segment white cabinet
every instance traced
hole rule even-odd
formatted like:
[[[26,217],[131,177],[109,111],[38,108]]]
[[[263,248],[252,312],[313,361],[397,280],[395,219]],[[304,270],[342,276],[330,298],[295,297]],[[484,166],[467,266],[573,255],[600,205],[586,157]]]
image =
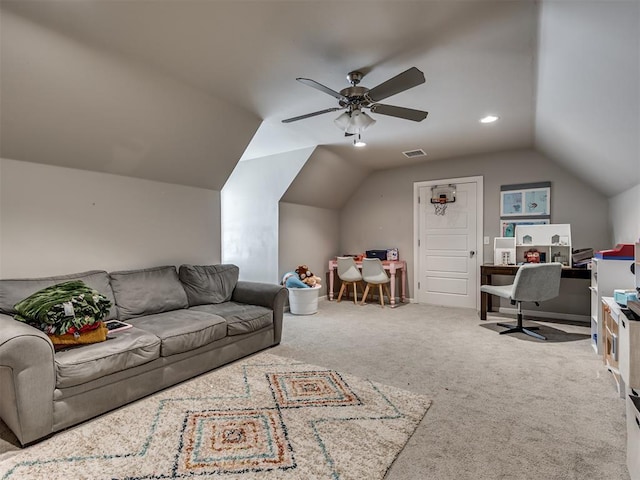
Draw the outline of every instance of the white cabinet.
[[[597,258],[593,258],[592,263],[591,286],[591,342],[594,349],[598,354],[603,355],[602,341],[603,343],[602,297],[612,297],[614,289],[623,288],[625,289],[634,288],[635,282],[635,278],[630,269],[631,260],[602,259]]]
[[[640,390],[640,321],[631,319],[622,312],[618,319],[619,345],[618,368],[625,385],[636,390]]]
[[[640,398],[636,395],[628,395],[626,402],[627,430],[627,465],[631,480],[640,480]]]
[[[612,297],[603,297],[602,302],[602,307],[603,313],[601,318],[602,326],[602,340],[603,360],[608,369],[613,375],[616,382],[619,394],[623,397],[625,392],[624,383],[620,371],[620,350],[621,344],[619,336],[620,332],[619,324],[621,317],[624,317],[619,306]]]
[[[536,250],[540,257],[540,262],[559,262],[567,266],[571,266],[572,259],[571,238],[571,233],[570,224],[548,224],[546,225],[518,225],[515,230],[517,263],[524,262],[526,252],[530,250]]]

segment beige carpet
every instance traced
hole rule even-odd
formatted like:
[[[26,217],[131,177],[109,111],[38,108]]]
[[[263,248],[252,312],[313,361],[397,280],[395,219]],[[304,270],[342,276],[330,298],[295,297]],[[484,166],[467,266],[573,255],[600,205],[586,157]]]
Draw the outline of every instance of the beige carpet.
[[[341,303],[320,301],[318,314],[308,316],[285,315],[282,343],[269,353],[344,372],[426,396],[434,402],[384,478],[391,480],[629,480],[626,464],[626,437],[624,403],[617,393],[612,377],[589,344],[589,326],[548,321],[536,322],[550,341],[543,342],[520,335],[501,336],[495,324],[506,318],[491,313],[487,322],[480,321],[475,310],[411,304],[392,309],[368,305],[361,307],[347,301]],[[0,452],[17,449],[15,438],[0,421]]]
[[[116,479],[199,478],[305,480],[324,479],[382,479],[431,404],[425,396],[361,379],[347,374],[290,360],[263,352],[149,397],[22,450],[5,453],[0,459],[0,479]]]
[[[541,333],[550,339],[545,343],[520,334],[507,336],[498,334],[497,321],[506,321],[504,316],[490,314],[488,321],[481,321],[475,310],[411,304],[393,309],[370,305],[361,307],[347,301],[339,303],[323,301],[319,305],[319,313],[311,316],[286,315],[283,342],[272,352],[305,362],[316,363],[428,396],[433,402],[427,414],[384,478],[394,480],[627,480],[625,410],[624,401],[619,397],[612,377],[589,344],[589,325],[546,321],[524,323],[541,325]]]

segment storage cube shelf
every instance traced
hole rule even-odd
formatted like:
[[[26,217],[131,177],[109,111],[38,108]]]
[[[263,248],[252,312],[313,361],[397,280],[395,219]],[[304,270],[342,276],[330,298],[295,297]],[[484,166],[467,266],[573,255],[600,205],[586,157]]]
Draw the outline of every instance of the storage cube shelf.
[[[525,261],[525,252],[533,249],[539,252],[541,262],[559,262],[567,266],[572,266],[571,228],[569,224],[550,224],[546,225],[517,225],[515,231],[517,263]]]
[[[603,341],[604,337],[603,324],[602,297],[613,297],[613,289],[624,288],[634,288],[635,279],[630,270],[631,260],[604,259],[592,258],[591,284],[590,288],[591,294],[591,344],[597,354],[603,355]]]
[[[619,367],[620,351],[619,353],[620,344],[619,340],[621,317],[624,317],[619,306],[612,297],[602,297],[602,314],[601,318],[602,326],[602,340],[603,360],[608,369],[613,375],[616,382],[619,394],[624,398],[624,382],[621,376]]]

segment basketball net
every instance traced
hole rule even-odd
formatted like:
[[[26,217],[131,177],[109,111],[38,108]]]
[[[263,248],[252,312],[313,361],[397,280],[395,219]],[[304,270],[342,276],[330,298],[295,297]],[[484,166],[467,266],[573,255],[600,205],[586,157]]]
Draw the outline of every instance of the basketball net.
[[[447,205],[446,199],[439,199],[439,203],[433,203],[435,212],[435,215],[442,216],[444,216],[446,211]]]

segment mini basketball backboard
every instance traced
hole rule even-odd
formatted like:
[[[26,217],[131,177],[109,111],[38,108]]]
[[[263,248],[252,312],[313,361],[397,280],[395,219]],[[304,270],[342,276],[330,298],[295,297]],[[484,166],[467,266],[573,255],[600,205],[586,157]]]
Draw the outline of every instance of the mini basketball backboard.
[[[456,202],[456,190],[455,185],[451,184],[447,185],[436,185],[431,187],[431,192],[432,194],[430,202],[434,205],[435,213],[437,215],[445,215],[447,204]]]

